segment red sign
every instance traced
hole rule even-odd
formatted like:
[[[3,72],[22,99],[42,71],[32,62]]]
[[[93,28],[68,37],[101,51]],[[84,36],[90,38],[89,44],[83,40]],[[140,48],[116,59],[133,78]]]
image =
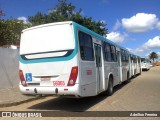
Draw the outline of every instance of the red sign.
[[[92,70],[88,70],[86,71],[87,75],[92,75]]]
[[[64,86],[65,84],[65,82],[63,81],[53,81],[53,86]]]

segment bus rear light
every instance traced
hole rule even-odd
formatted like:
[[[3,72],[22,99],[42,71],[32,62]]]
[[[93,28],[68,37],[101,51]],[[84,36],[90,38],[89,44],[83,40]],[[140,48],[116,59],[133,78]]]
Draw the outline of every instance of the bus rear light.
[[[21,83],[23,86],[27,86],[27,84],[25,80],[24,75],[22,70],[19,70],[19,75]]]
[[[76,67],[72,67],[72,68],[69,79],[67,86],[74,86],[76,82],[78,74],[78,66],[74,66]]]

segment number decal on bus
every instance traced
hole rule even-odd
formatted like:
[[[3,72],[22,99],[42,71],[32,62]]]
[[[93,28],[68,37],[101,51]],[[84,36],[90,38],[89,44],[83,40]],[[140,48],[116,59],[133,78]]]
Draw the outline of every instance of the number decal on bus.
[[[65,82],[63,81],[53,81],[53,86],[64,86],[65,84]]]

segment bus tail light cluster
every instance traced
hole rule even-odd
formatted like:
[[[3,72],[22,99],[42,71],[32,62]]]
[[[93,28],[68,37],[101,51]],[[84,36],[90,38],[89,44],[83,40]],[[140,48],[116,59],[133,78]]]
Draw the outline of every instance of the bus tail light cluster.
[[[24,75],[22,70],[19,70],[19,75],[21,83],[23,86],[27,86],[27,84],[25,80]]]
[[[74,86],[76,82],[78,74],[78,66],[74,66],[76,67],[72,67],[69,79],[67,86]]]

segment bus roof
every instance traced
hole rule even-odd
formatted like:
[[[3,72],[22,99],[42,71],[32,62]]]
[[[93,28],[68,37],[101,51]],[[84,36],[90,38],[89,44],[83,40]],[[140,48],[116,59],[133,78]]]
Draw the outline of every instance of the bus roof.
[[[23,30],[22,32],[25,32],[26,31],[35,29],[44,27],[56,25],[67,24],[72,24],[72,21],[67,21],[65,22],[57,22],[45,24],[40,25],[28,28]]]

